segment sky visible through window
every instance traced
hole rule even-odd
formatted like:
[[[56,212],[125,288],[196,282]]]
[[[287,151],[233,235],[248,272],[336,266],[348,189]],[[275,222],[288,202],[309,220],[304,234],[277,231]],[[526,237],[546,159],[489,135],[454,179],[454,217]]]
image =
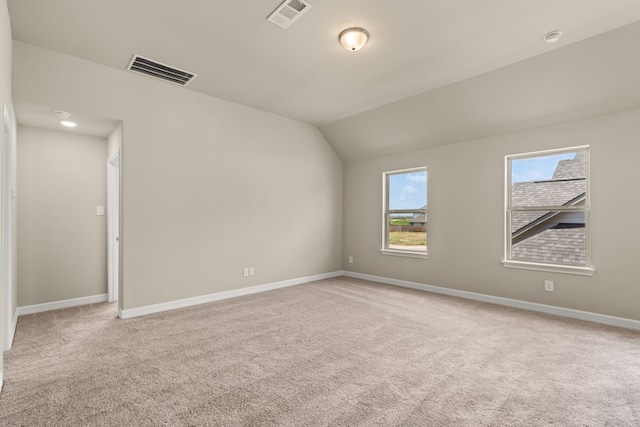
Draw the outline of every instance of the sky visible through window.
[[[424,207],[427,203],[427,177],[425,171],[402,174],[391,175],[389,178],[389,207],[392,210],[407,209],[419,209]],[[548,180],[552,178],[559,161],[574,158],[576,152],[567,153],[522,159],[512,160],[512,183]]]
[[[427,180],[426,171],[412,172],[412,173],[389,175],[389,210],[414,209],[422,209],[427,203],[427,188],[426,190]]]
[[[558,163],[561,160],[573,159],[577,153],[574,152],[560,154],[535,157],[531,158],[512,160],[512,183],[551,180],[555,171]]]

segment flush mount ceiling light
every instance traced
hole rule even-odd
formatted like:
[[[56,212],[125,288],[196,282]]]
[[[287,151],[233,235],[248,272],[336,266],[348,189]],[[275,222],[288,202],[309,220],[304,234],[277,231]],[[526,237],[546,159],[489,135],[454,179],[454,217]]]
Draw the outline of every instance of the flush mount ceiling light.
[[[78,125],[74,122],[68,121],[60,121],[60,124],[67,127],[75,127]]]
[[[339,40],[345,49],[352,51],[357,51],[361,49],[367,43],[369,34],[365,29],[361,28],[350,28],[341,32],[339,36]]]
[[[546,43],[550,44],[554,43],[558,41],[562,35],[561,31],[556,30],[546,34],[543,38],[543,39]]]

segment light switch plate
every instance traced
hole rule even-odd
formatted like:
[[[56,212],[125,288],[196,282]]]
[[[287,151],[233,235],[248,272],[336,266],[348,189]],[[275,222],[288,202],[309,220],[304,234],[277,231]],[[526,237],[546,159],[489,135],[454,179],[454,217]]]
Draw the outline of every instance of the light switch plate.
[[[97,206],[97,215],[99,216],[103,216],[105,215],[105,211],[104,206]]]

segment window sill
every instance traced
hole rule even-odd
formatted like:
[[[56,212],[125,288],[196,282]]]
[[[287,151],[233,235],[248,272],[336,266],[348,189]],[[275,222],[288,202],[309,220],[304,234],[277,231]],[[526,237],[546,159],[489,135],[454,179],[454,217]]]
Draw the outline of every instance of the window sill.
[[[548,264],[507,260],[502,260],[503,267],[522,269],[560,273],[589,276],[593,275],[596,269],[589,267],[585,267],[562,265]]]
[[[429,254],[425,252],[417,252],[401,250],[385,249],[381,249],[380,252],[382,255],[386,255],[404,257],[412,258],[427,259]]]

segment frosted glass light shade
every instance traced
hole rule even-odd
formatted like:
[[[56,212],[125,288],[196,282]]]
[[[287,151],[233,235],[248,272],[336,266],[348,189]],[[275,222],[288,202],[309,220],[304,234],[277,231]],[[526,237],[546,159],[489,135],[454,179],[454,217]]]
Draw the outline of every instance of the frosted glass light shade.
[[[361,28],[350,28],[340,32],[339,39],[344,48],[350,51],[357,51],[361,49],[367,43],[368,39],[368,32]]]

